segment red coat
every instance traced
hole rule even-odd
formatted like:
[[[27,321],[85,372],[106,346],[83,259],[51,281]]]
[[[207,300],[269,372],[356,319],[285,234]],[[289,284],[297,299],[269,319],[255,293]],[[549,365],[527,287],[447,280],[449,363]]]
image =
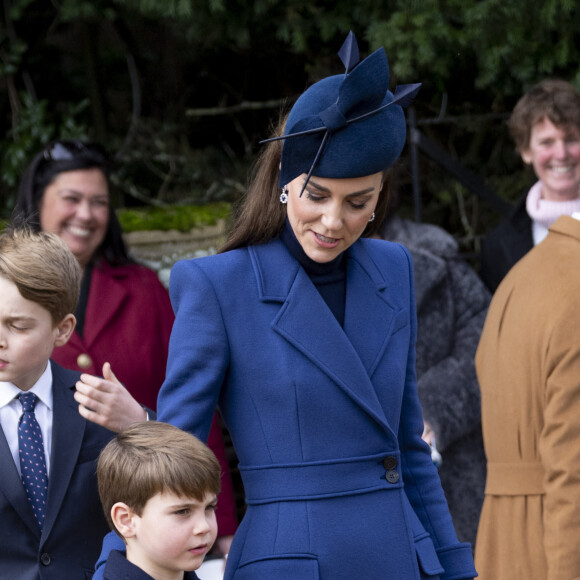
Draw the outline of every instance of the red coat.
[[[167,291],[160,282],[155,272],[139,264],[113,267],[103,260],[93,270],[85,317],[83,338],[75,331],[66,345],[54,349],[52,359],[64,367],[102,377],[103,362],[110,362],[114,373],[139,403],[156,410],[158,392],[164,380],[169,340],[174,316]],[[207,443],[216,454],[224,472],[217,516],[220,535],[234,534],[237,525],[235,516],[232,484],[229,475],[222,437],[215,419]]]

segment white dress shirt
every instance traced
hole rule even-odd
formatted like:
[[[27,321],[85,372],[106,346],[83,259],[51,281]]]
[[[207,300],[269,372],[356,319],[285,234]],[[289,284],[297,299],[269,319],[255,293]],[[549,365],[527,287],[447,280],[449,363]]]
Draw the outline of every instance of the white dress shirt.
[[[12,383],[0,381],[0,425],[10,448],[17,470],[20,475],[19,445],[18,436],[18,425],[22,412],[22,406],[17,397],[22,391]],[[35,414],[42,433],[46,459],[47,473],[50,477],[50,463],[52,436],[53,412],[52,374],[51,365],[47,363],[47,368],[35,384],[28,392],[33,392],[38,398],[35,409]]]

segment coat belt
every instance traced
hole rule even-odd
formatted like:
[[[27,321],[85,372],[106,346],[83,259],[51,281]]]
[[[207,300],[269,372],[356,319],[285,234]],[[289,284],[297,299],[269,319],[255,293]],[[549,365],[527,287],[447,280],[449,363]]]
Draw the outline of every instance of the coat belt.
[[[510,463],[488,462],[487,467],[487,475],[485,491],[486,495],[540,495],[544,493],[544,470],[541,462],[514,462]]]
[[[240,466],[239,468],[243,481],[247,505],[255,505],[283,501],[299,501],[311,499],[322,499],[341,496],[368,493],[374,491],[401,488],[403,483],[398,452],[363,457],[347,458],[292,464],[283,464],[256,466]]]

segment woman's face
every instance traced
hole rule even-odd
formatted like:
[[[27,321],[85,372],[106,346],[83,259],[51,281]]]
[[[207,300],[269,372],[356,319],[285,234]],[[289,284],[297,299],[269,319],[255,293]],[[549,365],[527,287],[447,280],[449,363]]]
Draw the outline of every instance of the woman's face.
[[[295,235],[308,257],[319,263],[329,262],[350,247],[362,234],[377,204],[383,181],[383,172],[359,178],[337,179],[311,177],[302,196],[299,197],[306,175],[301,175],[288,184],[287,215]]]
[[[63,239],[83,267],[89,262],[106,236],[109,217],[109,193],[107,181],[103,172],[97,168],[61,172],[46,188],[40,203],[40,226],[43,231],[55,233]]]
[[[542,183],[542,197],[551,201],[565,201],[574,199],[580,196],[580,128],[573,125],[567,126],[556,126],[549,119],[545,118],[533,126],[528,148],[520,153],[524,162],[532,165],[537,177]]]

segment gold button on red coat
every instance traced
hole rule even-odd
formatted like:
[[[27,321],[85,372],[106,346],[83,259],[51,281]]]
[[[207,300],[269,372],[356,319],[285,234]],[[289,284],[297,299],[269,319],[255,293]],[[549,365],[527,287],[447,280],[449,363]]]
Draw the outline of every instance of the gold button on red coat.
[[[84,369],[89,368],[92,364],[92,360],[88,354],[82,353],[84,354],[80,354],[77,358],[77,364],[80,368]]]

